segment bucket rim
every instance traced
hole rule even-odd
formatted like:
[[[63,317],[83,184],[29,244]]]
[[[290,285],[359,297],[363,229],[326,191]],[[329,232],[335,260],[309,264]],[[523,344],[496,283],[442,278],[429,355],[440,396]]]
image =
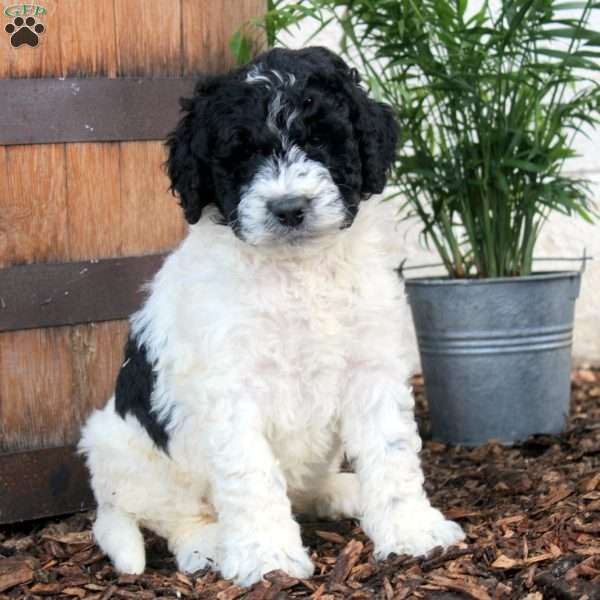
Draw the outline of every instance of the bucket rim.
[[[450,286],[461,285],[465,286],[484,285],[494,285],[510,283],[547,281],[576,278],[581,279],[581,272],[577,270],[569,270],[567,271],[547,271],[535,272],[527,276],[500,277],[494,278],[451,278],[448,276],[430,276],[403,278],[406,285],[421,286]]]

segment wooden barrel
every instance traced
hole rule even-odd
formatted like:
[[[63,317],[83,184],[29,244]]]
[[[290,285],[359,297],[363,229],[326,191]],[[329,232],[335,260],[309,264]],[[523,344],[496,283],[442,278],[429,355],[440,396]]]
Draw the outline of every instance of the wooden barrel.
[[[188,93],[197,74],[222,70],[234,63],[227,44],[234,30],[264,10],[265,0],[114,0],[103,2],[72,0],[40,1],[30,5],[4,3],[1,17],[0,108],[0,523],[64,512],[90,504],[87,476],[73,452],[81,424],[92,409],[102,405],[111,393],[122,354],[128,314],[140,303],[139,285],[160,265],[161,254],[173,247],[185,232],[184,222],[160,164],[166,159],[162,140],[178,119],[178,96]],[[16,41],[4,27],[19,25],[18,17],[24,20],[31,16],[44,26],[36,46]]]

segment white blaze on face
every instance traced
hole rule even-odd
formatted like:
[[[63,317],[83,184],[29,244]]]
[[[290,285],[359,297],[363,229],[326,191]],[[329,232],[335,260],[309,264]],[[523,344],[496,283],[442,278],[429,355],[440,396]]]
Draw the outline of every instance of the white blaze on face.
[[[339,229],[345,222],[346,212],[338,187],[333,181],[328,169],[320,163],[309,159],[298,146],[292,145],[287,149],[282,157],[269,157],[255,175],[249,186],[242,190],[242,195],[238,210],[238,220],[240,232],[244,240],[254,244],[267,243],[271,241],[296,239]],[[269,203],[287,197],[305,196],[309,201],[302,225],[297,228],[291,229],[281,224],[269,209]]]
[[[250,244],[257,244],[290,240],[317,235],[339,229],[346,222],[346,209],[339,190],[326,166],[320,162],[310,159],[302,149],[289,141],[288,134],[290,126],[299,113],[297,109],[289,107],[284,98],[283,89],[294,84],[296,80],[293,74],[281,74],[275,70],[264,71],[254,66],[245,79],[248,83],[266,85],[275,93],[269,104],[266,125],[281,141],[281,151],[265,159],[249,184],[241,190],[241,198],[238,208],[238,226],[241,237]],[[302,224],[295,229],[282,225],[269,208],[269,204],[286,198],[303,197],[309,200]]]

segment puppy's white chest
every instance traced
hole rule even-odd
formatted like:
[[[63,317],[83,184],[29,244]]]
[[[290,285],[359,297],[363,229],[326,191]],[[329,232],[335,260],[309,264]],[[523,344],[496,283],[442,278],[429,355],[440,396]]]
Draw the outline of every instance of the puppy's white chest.
[[[340,398],[348,362],[348,351],[350,342],[352,294],[350,290],[336,282],[336,273],[327,268],[313,270],[281,269],[265,278],[261,285],[261,291],[264,301],[260,306],[257,320],[260,324],[255,343],[258,373],[262,374],[264,383],[270,397],[271,414],[280,426],[297,429],[318,420],[327,422],[335,415]]]
[[[302,339],[306,342],[311,339],[318,340],[322,343],[330,341],[332,336],[340,335],[348,324],[348,308],[350,301],[348,288],[343,290],[336,286],[334,274],[330,278],[327,273],[312,274],[304,272],[305,278],[294,274],[286,277],[280,290],[271,289],[271,304],[265,309],[282,328],[281,334],[283,339],[289,334],[296,334],[296,340]]]

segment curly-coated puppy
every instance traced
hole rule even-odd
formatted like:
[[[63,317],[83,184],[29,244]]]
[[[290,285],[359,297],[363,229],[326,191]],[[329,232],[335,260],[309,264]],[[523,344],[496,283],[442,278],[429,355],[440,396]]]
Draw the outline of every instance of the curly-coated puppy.
[[[167,259],[151,283],[146,304],[134,315],[114,397],[85,424],[80,447],[86,456],[99,509],[93,534],[120,572],[142,573],[146,559],[141,525],[166,538],[181,570],[194,571],[209,564],[244,586],[272,570],[281,569],[296,577],[308,577],[313,570],[292,509],[330,517],[357,516],[374,543],[377,558],[393,552],[418,554],[462,540],[462,530],[429,504],[418,456],[421,445],[414,417],[403,329],[407,311],[399,278],[385,262],[376,203],[360,201],[382,190],[395,153],[397,131],[390,107],[371,100],[360,86],[357,75],[340,58],[320,47],[297,51],[274,49],[234,72],[200,82],[193,98],[183,101],[185,115],[169,139],[167,169],[190,226],[186,239]],[[354,464],[355,474],[338,472],[344,452]]]

